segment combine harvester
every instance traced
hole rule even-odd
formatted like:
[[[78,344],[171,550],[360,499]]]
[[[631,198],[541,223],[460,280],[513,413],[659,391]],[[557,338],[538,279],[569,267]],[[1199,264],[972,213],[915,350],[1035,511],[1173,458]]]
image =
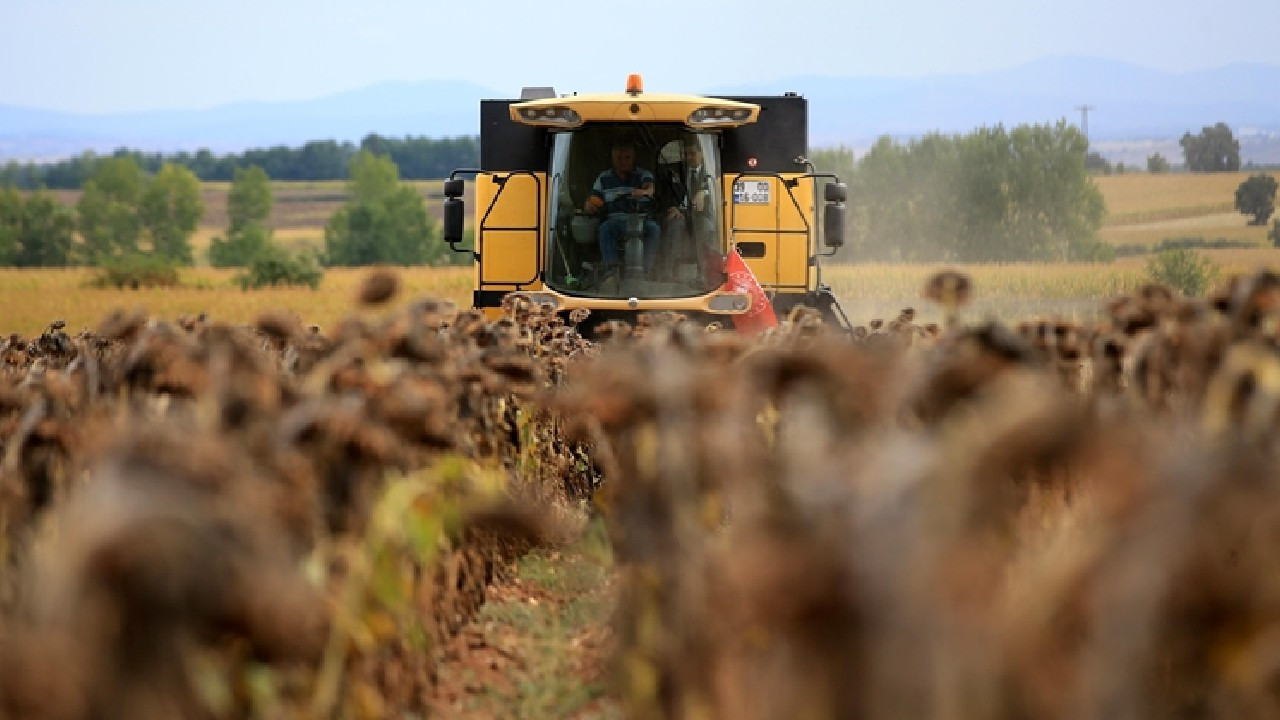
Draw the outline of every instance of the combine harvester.
[[[817,308],[827,320],[845,328],[849,324],[830,289],[822,283],[820,260],[843,245],[846,187],[835,175],[815,172],[807,154],[807,101],[799,95],[727,97],[645,93],[639,75],[631,75],[623,93],[558,95],[551,88],[525,88],[520,100],[481,100],[481,167],[455,170],[444,184],[444,239],[452,249],[474,255],[474,307],[496,316],[504,296],[514,292],[567,313],[578,308],[591,310],[589,326],[611,319],[633,319],[638,312],[675,311],[703,320],[731,318],[735,327],[746,331],[767,327],[798,304]],[[464,248],[464,181],[461,176],[475,177],[474,249]],[[825,203],[819,214],[819,188]]]

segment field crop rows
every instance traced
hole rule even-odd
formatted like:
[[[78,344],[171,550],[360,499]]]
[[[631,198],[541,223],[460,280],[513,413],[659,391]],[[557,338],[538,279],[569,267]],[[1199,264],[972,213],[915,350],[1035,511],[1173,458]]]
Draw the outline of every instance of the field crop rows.
[[[365,315],[352,315],[328,333],[307,329],[287,313],[263,313],[251,327],[189,317],[175,323],[124,312],[107,317],[96,332],[70,335],[57,323],[36,337],[5,339],[0,353],[0,718],[44,718],[399,717],[425,714],[443,646],[480,607],[487,585],[531,544],[573,533],[596,478],[584,452],[532,399],[585,344],[558,320],[530,313],[493,325],[444,301],[421,301],[395,311],[374,312],[398,291],[397,277],[385,272],[366,277],[359,288]]]
[[[1158,220],[1162,212],[1178,217],[1187,208],[1233,208],[1234,190],[1249,176],[1249,172],[1225,172],[1221,173],[1166,173],[1162,174],[1132,173],[1094,177],[1106,200],[1110,222],[1126,222],[1133,217],[1145,217]]]
[[[169,321],[206,314],[234,323],[248,324],[265,311],[291,312],[305,325],[316,324],[328,331],[350,311],[353,300],[365,271],[329,269],[319,290],[302,287],[278,287],[246,292],[235,287],[233,279],[237,271],[201,268],[182,271],[182,287],[129,290],[103,289],[87,286],[94,273],[86,269],[54,270],[0,270],[0,317],[7,332],[36,335],[53,319],[62,319],[73,332],[94,328],[109,310],[141,310]],[[417,299],[427,295],[447,299],[465,308],[470,303],[471,273],[470,268],[417,268],[401,273],[403,297]]]
[[[1280,428],[1280,275],[1253,272],[1208,299],[1182,299],[1160,286],[1125,287],[1089,321],[983,319],[975,306],[987,289],[1014,299],[1035,295],[1003,267],[919,277],[915,268],[876,288],[853,267],[841,279],[857,292],[914,294],[922,310],[862,326],[854,338],[836,335],[803,310],[761,337],[699,327],[669,315],[646,316],[638,327],[606,322],[596,343],[577,336],[574,322],[514,300],[495,323],[445,302],[415,298],[413,273],[345,276],[342,295],[363,305],[323,328],[309,329],[288,311],[260,312],[250,325],[116,313],[85,334],[54,325],[38,335],[0,340],[0,716],[72,719],[103,717],[360,718],[451,713],[452,704],[427,705],[441,677],[461,693],[489,694],[443,654],[471,618],[495,627],[540,622],[539,653],[587,652],[553,627],[563,613],[600,623],[600,609],[536,610],[536,597],[481,610],[480,601],[508,563],[534,545],[554,547],[580,534],[588,497],[608,530],[617,588],[613,679],[575,696],[523,696],[521,713],[613,696],[629,718],[1076,718],[1121,713],[1133,717],[1272,717],[1280,712],[1275,537],[1280,537],[1277,432]],[[522,566],[552,581],[554,551]],[[559,655],[543,664],[569,674],[579,662]],[[573,582],[606,582],[577,570]]]
[[[979,265],[956,270],[894,265],[835,266],[824,273],[858,327],[853,338],[834,334],[803,310],[754,338],[653,315],[634,327],[608,322],[595,343],[577,335],[575,322],[513,300],[495,323],[467,309],[471,270],[328,271],[320,290],[231,290],[228,271],[189,270],[176,290],[90,290],[85,270],[0,272],[0,712],[0,718],[380,718],[465,713],[468,701],[435,691],[506,698],[509,687],[484,687],[462,660],[474,645],[496,655],[503,647],[466,633],[538,622],[534,639],[553,671],[573,678],[588,630],[559,631],[567,604],[542,610],[529,598],[481,606],[516,557],[525,571],[557,576],[553,558],[596,516],[608,533],[613,576],[577,569],[561,593],[607,583],[617,612],[572,608],[577,623],[612,616],[613,675],[553,699],[532,692],[495,716],[584,712],[606,695],[630,718],[895,718],[1280,717],[1280,584],[1274,561],[1280,521],[1280,276],[1258,270],[1276,250],[1210,252],[1236,278],[1205,299],[1186,299],[1145,281],[1138,257],[1106,265]]]
[[[329,269],[319,290],[281,287],[245,292],[233,287],[234,271],[202,268],[182,271],[182,287],[130,290],[100,289],[86,286],[93,273],[88,270],[0,270],[0,314],[9,333],[38,334],[52,319],[63,319],[73,331],[94,327],[105,311],[141,309],[170,321],[184,315],[212,314],[229,322],[249,323],[260,313],[271,309],[294,312],[301,322],[330,328],[345,315],[363,273],[355,269]],[[1001,317],[1064,316],[1085,320],[1097,309],[1097,301],[1131,291],[1143,281],[1142,265],[1132,262],[1112,266],[1066,265],[965,266],[985,290],[975,312]],[[935,268],[906,265],[859,265],[828,268],[823,276],[858,323],[895,316],[904,307],[920,305],[919,288]],[[405,299],[430,295],[445,298],[465,307],[470,302],[471,268],[415,268],[401,270]],[[921,307],[930,321],[938,318],[936,312]]]
[[[1280,531],[1277,442],[1280,425],[1280,358],[1275,349],[1280,276],[1260,272],[1210,300],[1182,300],[1160,286],[1145,286],[1108,305],[1098,323],[1030,322],[1015,324],[960,322],[939,333],[903,317],[852,343],[826,335],[802,315],[764,341],[659,326],[610,344],[562,395],[561,411],[604,432],[597,449],[606,469],[603,495],[624,585],[619,626],[623,700],[632,718],[891,718],[1268,717],[1280,712],[1276,639],[1280,606],[1273,547]],[[964,299],[939,282],[933,297]]]
[[[237,271],[197,268],[182,271],[183,285],[178,288],[121,290],[88,287],[91,270],[0,270],[0,318],[6,331],[29,335],[38,333],[53,319],[63,319],[73,331],[94,327],[106,311],[141,309],[170,321],[184,315],[212,314],[228,322],[247,323],[266,310],[292,311],[302,323],[330,328],[346,314],[364,272],[353,269],[328,269],[319,291],[302,288],[271,288],[247,293],[236,288],[232,279]],[[1082,321],[1095,319],[1104,301],[1135,290],[1145,282],[1145,258],[1126,258],[1110,264],[1025,264],[960,266],[983,290],[971,311],[977,316],[1013,320],[1031,317],[1062,317]],[[940,312],[921,303],[920,290],[927,278],[942,266],[863,264],[825,267],[823,275],[855,322],[863,325],[875,319],[889,320],[905,307],[917,307],[922,321],[938,321]],[[406,300],[429,295],[448,299],[465,308],[470,302],[472,275],[471,268],[408,268],[400,270]],[[1280,261],[1279,250],[1260,248],[1256,250],[1214,250],[1203,253],[1219,264],[1225,275],[1245,273]]]
[[[1196,237],[1209,241],[1225,239],[1265,246],[1267,229],[1247,225],[1248,218],[1234,209],[1234,190],[1249,176],[1249,172],[1232,173],[1199,173],[1157,174],[1135,173],[1095,177],[1096,182],[1103,194],[1108,211],[1101,233],[1103,239],[1114,244],[1154,245],[1166,239]]]

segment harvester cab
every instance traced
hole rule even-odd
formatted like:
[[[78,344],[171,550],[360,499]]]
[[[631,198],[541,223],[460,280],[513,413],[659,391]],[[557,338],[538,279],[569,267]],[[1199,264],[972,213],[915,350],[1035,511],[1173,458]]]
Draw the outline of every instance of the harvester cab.
[[[474,255],[474,306],[495,315],[504,296],[514,291],[563,311],[586,307],[596,321],[664,310],[727,320],[757,312],[764,302],[781,315],[800,303],[817,308],[831,321],[846,328],[848,323],[829,289],[821,282],[821,259],[843,244],[846,189],[835,175],[814,172],[807,160],[807,101],[799,95],[728,97],[645,93],[638,76],[632,75],[624,93],[557,96],[551,88],[527,88],[519,100],[481,100],[481,167],[456,170],[445,184],[444,238],[454,250]],[[752,293],[727,280],[726,266],[735,262],[739,254],[763,291]],[[474,176],[473,247],[465,248],[464,177]],[[825,202],[820,212],[817,202],[819,186]]]

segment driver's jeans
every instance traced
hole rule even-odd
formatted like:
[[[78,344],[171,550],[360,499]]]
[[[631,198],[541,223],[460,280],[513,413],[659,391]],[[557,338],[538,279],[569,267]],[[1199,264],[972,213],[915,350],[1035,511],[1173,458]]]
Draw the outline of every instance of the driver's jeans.
[[[622,256],[622,242],[626,234],[627,217],[612,217],[605,220],[599,227],[598,236],[602,259],[606,266],[613,266],[618,264]],[[643,228],[643,260],[645,272],[653,271],[659,248],[660,227],[656,221],[645,218]]]

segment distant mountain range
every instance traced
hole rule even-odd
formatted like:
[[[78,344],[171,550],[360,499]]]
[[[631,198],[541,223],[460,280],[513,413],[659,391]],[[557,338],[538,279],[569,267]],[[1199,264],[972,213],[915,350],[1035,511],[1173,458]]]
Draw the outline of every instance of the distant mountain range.
[[[933,131],[966,132],[982,125],[1036,123],[1081,122],[1080,106],[1089,106],[1088,129],[1093,145],[1115,160],[1129,153],[1135,161],[1156,148],[1176,163],[1181,157],[1176,141],[1183,133],[1225,121],[1241,140],[1243,159],[1259,163],[1280,163],[1280,66],[1240,64],[1191,73],[1169,73],[1115,61],[1074,57],[1057,57],[983,74],[899,78],[803,76],[763,84],[710,88],[673,88],[669,90],[741,95],[796,91],[810,99],[811,146],[847,145],[862,149],[882,135],[906,138]],[[478,100],[512,94],[460,81],[425,81],[382,84],[308,101],[234,104],[206,110],[89,115],[0,105],[0,159],[56,159],[89,150],[104,152],[120,147],[167,151],[207,147],[218,153],[279,144],[298,145],[314,139],[358,140],[373,131],[387,136],[424,135],[435,137],[476,134],[478,126]],[[540,84],[545,78],[532,78],[528,84]]]

